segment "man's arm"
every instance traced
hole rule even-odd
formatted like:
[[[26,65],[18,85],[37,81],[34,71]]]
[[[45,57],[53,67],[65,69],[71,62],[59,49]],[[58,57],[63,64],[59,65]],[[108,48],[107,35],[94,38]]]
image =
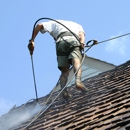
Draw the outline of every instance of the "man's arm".
[[[34,30],[33,35],[31,40],[34,41],[34,40],[39,32],[40,30],[44,28],[42,24],[38,24]]]
[[[85,41],[85,36],[84,32],[79,31],[81,32],[79,32],[79,37],[80,43],[84,43]]]
[[[32,37],[29,41],[28,48],[30,52],[30,55],[33,55],[34,47],[34,40],[39,32],[40,30],[44,28],[42,24],[38,24],[34,30]]]
[[[81,45],[81,49],[84,49],[85,37],[85,36],[84,32],[80,31],[79,34],[79,38]]]

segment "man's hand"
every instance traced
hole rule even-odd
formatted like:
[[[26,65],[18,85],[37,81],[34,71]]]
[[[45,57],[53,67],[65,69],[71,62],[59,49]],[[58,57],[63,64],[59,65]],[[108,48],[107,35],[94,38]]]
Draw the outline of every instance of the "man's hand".
[[[84,50],[85,46],[84,43],[80,43],[80,46],[81,50]]]
[[[28,48],[30,52],[30,55],[33,55],[34,47],[34,41],[33,40],[29,40]]]

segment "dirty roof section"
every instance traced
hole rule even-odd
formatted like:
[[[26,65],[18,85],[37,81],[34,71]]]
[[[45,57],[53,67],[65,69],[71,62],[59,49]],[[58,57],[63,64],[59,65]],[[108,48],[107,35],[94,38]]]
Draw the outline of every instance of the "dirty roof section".
[[[85,87],[86,86],[89,90],[90,91],[84,94],[79,91],[75,89],[75,85],[70,86],[68,90],[72,95],[72,97],[67,101],[66,101],[61,97],[63,96],[59,96],[56,100],[42,115],[26,128],[28,130],[130,130],[130,61],[127,62],[115,68],[115,69],[102,73],[94,77],[84,80]],[[8,124],[11,119],[9,115],[13,114],[20,110],[24,111],[28,108],[30,108],[30,113],[32,109],[31,107],[35,106],[35,101],[33,101],[28,103],[23,107],[23,106],[13,108],[10,112],[4,115],[0,118],[0,126],[4,127],[7,123]],[[30,118],[13,125],[11,130],[21,130],[27,126],[34,118],[34,115]],[[39,99],[39,103],[42,107],[46,100],[48,96],[48,95]],[[50,102],[55,98],[58,93],[59,92],[55,92],[52,96]],[[16,119],[19,120],[19,118]]]

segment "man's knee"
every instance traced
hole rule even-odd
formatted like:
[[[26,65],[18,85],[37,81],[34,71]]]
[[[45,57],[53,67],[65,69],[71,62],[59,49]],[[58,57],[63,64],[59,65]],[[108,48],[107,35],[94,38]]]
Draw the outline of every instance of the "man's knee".
[[[80,59],[76,58],[73,58],[72,60],[72,64],[75,65],[79,65],[81,63]]]
[[[62,75],[61,73],[61,75],[65,78],[67,78],[69,74],[69,69],[65,67],[61,68]]]

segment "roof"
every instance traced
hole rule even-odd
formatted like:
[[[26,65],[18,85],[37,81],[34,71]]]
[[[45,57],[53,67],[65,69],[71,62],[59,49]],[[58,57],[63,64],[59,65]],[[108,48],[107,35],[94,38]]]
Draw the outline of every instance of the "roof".
[[[54,102],[42,115],[31,124],[29,125],[28,130],[129,130],[130,128],[130,60],[125,63],[120,65],[113,69],[102,73],[95,76],[87,79],[83,81],[85,85],[90,91],[85,94],[81,93],[81,91],[76,90],[74,84],[68,87],[68,91],[73,95],[67,102],[60,95]],[[39,111],[47,99],[49,95],[44,96],[46,97],[39,98],[37,106],[35,101],[31,101],[19,107],[15,107],[6,114],[0,118],[0,130],[8,130],[7,125],[9,125],[12,120],[11,115],[15,115],[16,112],[18,117],[14,119],[16,123],[10,126],[11,130],[21,130],[31,122]],[[19,122],[16,120],[20,120],[26,112],[32,113],[33,111],[32,117],[24,119]],[[50,102],[56,97],[59,92],[57,90],[51,97]],[[18,114],[19,110],[22,114]],[[1,129],[5,127],[7,129]],[[38,109],[37,111],[34,109]]]

